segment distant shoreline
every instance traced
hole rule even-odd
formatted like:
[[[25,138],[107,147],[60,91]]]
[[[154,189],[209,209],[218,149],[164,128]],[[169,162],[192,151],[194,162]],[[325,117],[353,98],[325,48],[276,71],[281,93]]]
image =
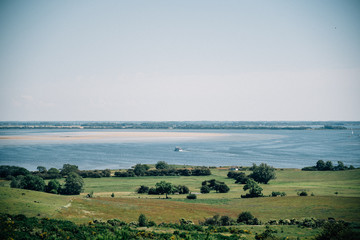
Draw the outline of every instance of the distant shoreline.
[[[73,135],[67,133],[63,133],[58,135],[21,135],[11,136],[0,136],[0,140],[66,140],[86,140],[93,139],[116,138],[175,138],[198,137],[215,137],[227,135],[220,133],[209,133],[187,132],[131,132],[125,131],[127,132],[81,132],[81,134]]]
[[[175,129],[182,130],[258,130],[335,130],[360,129],[360,121],[158,121],[111,121],[105,122],[107,121],[0,121],[0,129],[118,129],[124,129],[171,130]]]

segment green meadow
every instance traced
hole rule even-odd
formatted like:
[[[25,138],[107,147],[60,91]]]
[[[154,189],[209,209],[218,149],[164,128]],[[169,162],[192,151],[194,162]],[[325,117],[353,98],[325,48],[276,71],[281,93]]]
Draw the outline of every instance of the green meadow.
[[[285,192],[287,196],[283,197],[240,198],[241,194],[245,194],[242,184],[235,184],[235,180],[227,178],[228,169],[212,169],[212,176],[182,176],[160,177],[140,177],[120,178],[116,177],[104,178],[84,178],[85,188],[83,194],[76,196],[64,196],[26,190],[9,188],[9,181],[1,181],[0,186],[0,212],[12,214],[24,214],[28,216],[47,217],[72,221],[76,223],[85,223],[96,219],[105,221],[116,218],[127,222],[136,221],[141,213],[145,214],[147,218],[157,223],[167,222],[178,223],[180,218],[184,218],[197,223],[215,215],[228,216],[235,219],[242,211],[249,211],[262,222],[266,222],[272,219],[284,219],[312,217],[319,219],[325,219],[332,218],[360,224],[360,169],[344,171],[308,172],[295,169],[276,169],[276,179],[271,181],[267,184],[261,184],[265,196],[271,195],[272,191]],[[192,193],[200,193],[201,181],[213,179],[225,182],[230,188],[229,193],[221,193],[197,194],[197,199],[193,200],[186,199],[186,195],[169,195],[172,199],[167,199],[162,195],[155,195],[137,194],[136,189],[143,185],[151,187],[161,181],[166,181],[176,185],[187,185]],[[306,231],[295,226],[273,226],[283,235],[305,238],[318,233],[316,229]],[[265,226],[247,226],[253,233],[262,231]],[[309,195],[305,197],[297,194],[302,191],[307,191]],[[86,194],[94,191],[94,198],[86,198]],[[112,192],[115,196],[111,197]]]

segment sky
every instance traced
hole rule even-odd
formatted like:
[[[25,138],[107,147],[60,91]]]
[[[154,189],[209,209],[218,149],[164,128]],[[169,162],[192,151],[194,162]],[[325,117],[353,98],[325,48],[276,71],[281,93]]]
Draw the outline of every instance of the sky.
[[[360,121],[360,1],[342,0],[272,0],[229,0],[225,1],[203,0],[160,1],[136,0],[75,1],[65,0],[48,1],[44,0],[0,0],[0,121],[190,121],[203,120],[226,121],[304,121],[336,120]]]

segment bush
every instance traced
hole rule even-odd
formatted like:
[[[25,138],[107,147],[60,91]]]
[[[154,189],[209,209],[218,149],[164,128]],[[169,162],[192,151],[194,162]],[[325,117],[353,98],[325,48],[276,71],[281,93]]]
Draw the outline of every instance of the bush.
[[[200,191],[202,194],[206,194],[210,192],[211,189],[206,185],[203,185],[200,190]]]
[[[297,194],[300,196],[308,196],[308,193],[305,191],[303,191]]]
[[[194,194],[189,194],[187,197],[187,199],[197,199],[197,196]]]
[[[245,212],[240,213],[237,219],[237,222],[240,223],[250,224],[254,220],[254,216],[249,212],[245,211]]]
[[[146,193],[150,192],[149,191],[149,187],[142,185],[143,186],[139,186],[141,187],[137,189],[137,193],[141,194]]]
[[[207,190],[210,189],[209,191],[210,193],[210,190],[215,190],[216,192],[225,193],[229,191],[231,189],[223,182],[217,181],[216,179],[213,179],[205,181],[202,182],[201,193],[207,193]],[[204,187],[208,187],[208,189],[206,188]]]
[[[284,192],[275,192],[273,191],[271,195],[273,197],[282,196],[280,197],[286,196],[286,193]]]
[[[326,240],[330,239],[339,240],[353,240],[358,239],[358,233],[355,233],[349,226],[349,225],[344,222],[341,221],[337,222],[333,221],[329,221],[324,225],[323,230],[320,234],[315,237],[316,240]]]
[[[120,172],[122,171],[118,172],[115,172],[114,176],[115,175],[117,177],[135,177],[135,174],[133,170],[131,169],[130,169],[125,172]]]
[[[150,188],[149,189],[148,194],[151,195],[158,195],[159,194],[156,189],[157,188],[152,187]]]
[[[175,187],[175,192],[178,192],[180,194],[188,194],[190,191],[188,187],[184,185],[179,185]]]
[[[225,193],[229,192],[230,188],[225,184],[221,184],[217,186],[216,189],[219,193]]]
[[[140,228],[141,227],[145,227],[147,224],[147,220],[145,215],[144,214],[140,214],[138,220]]]
[[[144,176],[147,170],[151,169],[150,168],[148,165],[144,164],[136,164],[134,168],[134,174],[137,176]]]
[[[156,169],[168,169],[169,167],[169,165],[164,161],[158,161],[155,166]]]

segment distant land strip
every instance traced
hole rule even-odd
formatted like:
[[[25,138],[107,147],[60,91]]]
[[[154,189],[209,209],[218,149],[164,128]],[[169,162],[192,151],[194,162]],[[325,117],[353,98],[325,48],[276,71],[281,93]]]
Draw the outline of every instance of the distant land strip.
[[[130,122],[108,122],[76,121],[58,121],[50,122],[41,121],[37,122],[31,121],[32,122],[20,121],[6,121],[0,122],[0,129],[162,129],[166,130],[170,129],[190,129],[194,130],[229,129],[252,130],[250,129],[269,130],[332,130],[330,129],[341,130],[350,129],[345,126],[355,126],[356,129],[360,129],[360,122],[337,122],[333,121],[323,122],[298,122],[294,121],[286,122],[265,122],[259,121],[255,122],[233,121],[175,121],[153,122],[154,121],[145,122],[136,122],[138,121]]]

